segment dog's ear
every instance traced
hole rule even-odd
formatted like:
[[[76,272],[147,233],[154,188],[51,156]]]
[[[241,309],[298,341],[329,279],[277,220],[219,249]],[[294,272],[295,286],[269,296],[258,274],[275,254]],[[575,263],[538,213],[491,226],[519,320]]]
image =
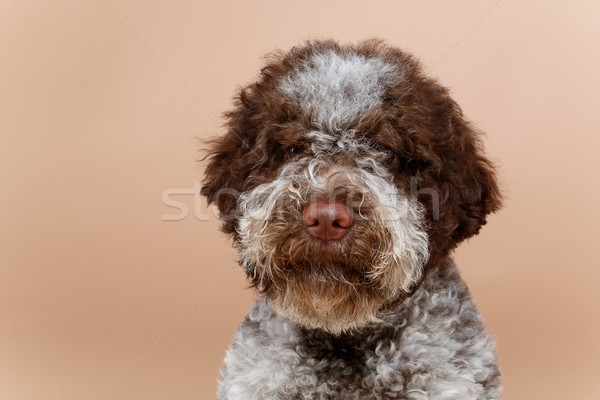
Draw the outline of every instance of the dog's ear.
[[[496,181],[494,165],[485,157],[481,140],[483,134],[473,127],[464,117],[460,108],[448,95],[444,89],[444,95],[432,105],[434,112],[432,145],[435,149],[434,153],[439,157],[438,185],[441,202],[440,207],[440,223],[451,230],[446,232],[455,244],[478,233],[482,225],[486,224],[486,216],[500,208],[501,202],[501,195]]]
[[[252,185],[251,180],[256,184],[260,177],[249,178],[253,172],[268,165],[280,156],[275,150],[269,139],[269,127],[274,122],[280,122],[295,113],[271,83],[267,84],[257,82],[240,89],[234,100],[234,106],[232,110],[224,114],[226,134],[205,143],[203,160],[206,164],[202,192],[209,204],[213,203],[217,205],[223,222],[222,230],[227,233],[234,233],[236,228],[238,197]],[[282,74],[274,65],[261,70],[262,81],[276,81],[275,77]]]
[[[436,252],[443,256],[460,242],[478,233],[489,214],[499,209],[501,204],[501,196],[496,180],[495,167],[485,156],[481,139],[483,134],[464,118],[462,111],[455,101],[451,99],[448,90],[435,82],[426,78],[420,81],[415,102],[409,108],[417,111],[409,113],[405,111],[407,107],[399,107],[397,123],[399,129],[411,141],[406,154],[407,160],[405,170],[415,177],[411,190],[426,208],[429,222],[432,245]]]
[[[231,234],[235,232],[235,225],[237,218],[237,204],[240,194],[245,191],[248,177],[251,168],[248,161],[248,153],[250,137],[244,120],[246,113],[242,104],[238,104],[235,110],[225,114],[227,131],[224,135],[205,142],[202,149],[203,155],[201,161],[205,162],[204,177],[201,192],[207,199],[208,204],[216,204],[219,210],[219,216],[223,223],[222,230],[226,233]]]
[[[207,199],[208,204],[216,204],[218,208],[220,218],[223,222],[223,230],[227,233],[231,233],[235,230],[234,223],[236,213],[238,196],[241,191],[243,176],[242,177],[243,166],[240,165],[241,155],[239,152],[240,143],[233,133],[229,132],[223,136],[204,143],[208,146],[203,161],[207,161],[205,169],[201,192]]]

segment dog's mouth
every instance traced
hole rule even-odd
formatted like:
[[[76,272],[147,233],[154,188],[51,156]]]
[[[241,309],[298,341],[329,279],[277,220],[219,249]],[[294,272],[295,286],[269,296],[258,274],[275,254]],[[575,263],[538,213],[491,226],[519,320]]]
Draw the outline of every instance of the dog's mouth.
[[[394,295],[388,284],[394,274],[384,273],[379,268],[383,256],[380,249],[381,245],[376,235],[364,220],[354,220],[352,226],[346,227],[347,231],[341,238],[333,240],[325,240],[310,234],[306,227],[298,224],[282,233],[274,251],[275,259],[269,278],[257,285],[272,301],[277,312],[306,327],[322,329],[334,333],[339,333],[363,326],[377,320],[376,315],[381,306]]]

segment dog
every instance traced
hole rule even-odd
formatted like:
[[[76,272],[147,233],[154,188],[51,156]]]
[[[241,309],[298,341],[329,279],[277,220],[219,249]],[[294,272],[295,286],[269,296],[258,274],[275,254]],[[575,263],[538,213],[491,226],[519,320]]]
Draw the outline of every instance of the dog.
[[[217,391],[220,399],[497,399],[501,398],[501,377],[492,337],[484,331],[482,319],[451,258],[451,251],[461,242],[479,232],[488,214],[497,211],[502,203],[493,165],[484,154],[480,132],[467,121],[446,88],[424,74],[422,66],[412,55],[373,38],[350,46],[327,40],[312,40],[285,52],[272,52],[256,81],[238,90],[233,109],[225,114],[225,134],[208,142],[202,193],[218,207],[223,231],[231,235],[239,262],[259,296],[237,332],[223,362]]]

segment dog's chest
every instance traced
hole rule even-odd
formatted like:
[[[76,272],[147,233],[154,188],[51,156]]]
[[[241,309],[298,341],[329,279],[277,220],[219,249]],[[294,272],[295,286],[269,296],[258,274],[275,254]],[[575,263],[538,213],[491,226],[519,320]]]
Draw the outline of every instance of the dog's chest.
[[[325,393],[330,394],[334,397],[353,399],[375,398],[382,399],[397,399],[402,391],[408,370],[402,367],[405,361],[398,345],[399,331],[394,329],[390,329],[382,331],[376,338],[367,333],[358,335],[335,337],[316,332],[302,332],[302,338],[296,348],[297,353],[301,356],[300,370],[305,366],[311,368],[319,383],[316,393]],[[315,388],[312,384],[306,387],[299,387],[299,398],[309,397],[315,392]]]
[[[467,289],[453,268],[436,272],[409,300],[392,312],[382,317],[386,322],[371,328],[364,328],[358,333],[336,336],[320,331],[304,329],[273,311],[270,301],[260,297],[235,335],[222,367],[222,377],[218,390],[220,399],[234,400],[243,399],[319,400],[334,399],[403,399],[420,400],[437,399],[452,400],[481,399],[500,399],[500,377],[491,337],[484,332],[481,317],[469,298]]]
[[[333,336],[321,331],[305,330],[297,327],[284,318],[271,314],[269,304],[258,302],[234,338],[234,342],[225,360],[223,373],[228,382],[228,395],[221,398],[292,399],[399,399],[409,371],[403,366],[407,360],[398,343],[402,331],[398,326],[351,335]],[[234,396],[239,386],[240,397]]]

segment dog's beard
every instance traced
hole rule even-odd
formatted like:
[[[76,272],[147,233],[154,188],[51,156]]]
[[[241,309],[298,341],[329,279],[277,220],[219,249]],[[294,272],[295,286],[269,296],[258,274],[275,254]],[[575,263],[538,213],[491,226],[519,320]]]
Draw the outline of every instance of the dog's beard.
[[[423,222],[423,211],[420,203],[401,194],[386,171],[378,167],[374,169],[372,159],[358,160],[359,167],[343,168],[332,166],[321,160],[314,159],[293,162],[284,167],[276,180],[260,185],[241,197],[236,248],[240,261],[248,273],[253,285],[272,300],[276,311],[305,327],[322,329],[335,334],[354,329],[378,321],[377,314],[382,307],[410,289],[420,278],[423,266],[428,259],[428,239]],[[327,242],[310,236],[303,225],[302,214],[303,207],[312,201],[323,198],[346,201],[354,212],[354,222],[348,234],[342,239]],[[360,168],[360,162],[369,164],[370,168]]]

